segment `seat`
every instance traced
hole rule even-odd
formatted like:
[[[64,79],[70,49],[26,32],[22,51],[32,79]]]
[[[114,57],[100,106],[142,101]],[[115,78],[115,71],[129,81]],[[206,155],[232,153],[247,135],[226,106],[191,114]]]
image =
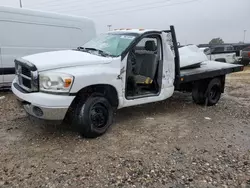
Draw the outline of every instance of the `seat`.
[[[152,84],[153,81],[156,73],[157,67],[157,58],[158,60],[157,51],[157,47],[155,41],[151,40],[147,41],[146,42],[143,50],[137,51],[135,52],[136,62],[135,67],[134,65],[133,72],[134,76],[130,75],[135,78],[133,80],[129,79],[132,85],[130,86],[134,85],[132,83],[134,82],[138,84]]]
[[[150,41],[146,41],[145,46],[145,51],[146,49],[147,53],[143,54],[143,58],[140,66],[139,75],[151,78],[152,80],[154,79],[157,67],[157,54],[155,54],[157,49],[155,42],[152,40]]]
[[[144,50],[137,51],[136,54],[136,59],[135,74],[138,75],[145,75],[141,73],[145,73],[145,68],[144,65],[150,64],[150,60],[151,61],[153,60],[155,63],[155,60],[151,59],[154,58],[155,55],[156,57],[157,52],[157,48],[155,42],[156,41],[150,40],[151,41],[146,41],[144,48]],[[144,68],[142,68],[142,64],[143,65]],[[154,56],[149,56],[152,55]]]
[[[136,47],[135,52],[137,55],[152,54],[158,53],[157,52],[157,47],[155,41],[151,40],[147,40],[149,41],[146,41],[144,47]]]
[[[147,52],[154,53],[156,52],[157,48],[155,41],[151,40],[152,41],[146,41],[145,45],[145,49]]]
[[[145,54],[142,62],[141,67],[140,65],[139,75],[151,78],[152,80],[154,79],[157,67],[157,55],[153,54]]]

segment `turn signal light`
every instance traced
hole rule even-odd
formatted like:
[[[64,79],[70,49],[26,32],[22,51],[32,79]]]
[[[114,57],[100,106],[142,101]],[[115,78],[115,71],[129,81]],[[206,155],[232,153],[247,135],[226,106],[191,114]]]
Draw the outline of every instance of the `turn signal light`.
[[[70,86],[72,82],[73,81],[69,78],[66,78],[64,81],[64,87],[67,87],[65,88],[69,87],[70,87]]]

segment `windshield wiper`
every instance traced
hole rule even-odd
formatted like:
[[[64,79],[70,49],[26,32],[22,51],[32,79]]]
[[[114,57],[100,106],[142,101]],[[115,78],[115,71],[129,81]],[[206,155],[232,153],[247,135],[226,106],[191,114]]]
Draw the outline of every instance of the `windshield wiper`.
[[[95,51],[96,51],[101,55],[105,57],[109,56],[113,57],[114,56],[110,54],[101,50],[94,48],[87,48],[80,46],[79,48],[78,46],[76,50],[82,51],[90,53],[89,51],[92,51],[90,50]]]
[[[110,54],[99,49],[93,48],[88,48],[80,47],[86,50],[91,50],[96,51],[100,54],[105,57],[108,56],[109,56],[113,57],[114,56]]]
[[[82,51],[87,51],[85,48],[80,46],[81,47],[77,47],[77,50]]]

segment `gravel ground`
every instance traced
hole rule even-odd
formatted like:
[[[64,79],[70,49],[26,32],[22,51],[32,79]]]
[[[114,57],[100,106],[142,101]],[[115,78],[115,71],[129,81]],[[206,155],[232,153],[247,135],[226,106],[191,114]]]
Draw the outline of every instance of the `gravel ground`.
[[[227,77],[226,91],[219,103],[213,107],[203,107],[193,104],[190,94],[177,93],[170,99],[162,102],[119,110],[114,124],[104,136],[91,140],[83,139],[67,125],[56,126],[39,123],[29,120],[24,111],[17,106],[14,96],[10,93],[4,92],[0,93],[0,112],[1,116],[0,129],[0,187],[42,187],[85,187],[137,187],[178,188],[187,187],[208,188],[218,187],[227,188],[234,187],[250,188],[250,66],[244,72],[233,74]]]

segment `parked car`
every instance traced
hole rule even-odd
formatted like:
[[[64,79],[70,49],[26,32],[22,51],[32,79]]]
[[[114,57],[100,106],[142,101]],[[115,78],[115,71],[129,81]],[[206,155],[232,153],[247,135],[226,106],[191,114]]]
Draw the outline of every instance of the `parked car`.
[[[224,44],[222,45],[216,45],[211,47],[211,50],[212,54],[219,54],[232,53],[230,54],[234,53],[235,55],[236,62],[234,63],[241,63],[241,51],[239,47],[237,49],[237,46],[235,46],[232,44]]]
[[[218,53],[229,52],[234,51],[234,47],[231,45],[214,45],[216,46],[211,46],[210,48],[213,53]]]
[[[248,46],[248,47],[243,49],[241,53],[242,57],[242,62],[245,66],[249,65],[250,59],[250,46]]]
[[[228,48],[221,47],[215,48],[210,48],[206,47],[204,48],[200,48],[200,50],[201,50],[206,54],[208,59],[211,60],[222,62],[229,63],[237,63],[238,61],[237,56],[236,58],[236,54],[235,52],[227,51],[229,52],[225,51],[222,51]]]
[[[37,53],[59,50],[76,48],[95,37],[96,33],[94,22],[90,19],[83,17],[64,15],[53,13],[37,11],[21,8],[23,9],[18,8],[6,7],[0,6],[0,72],[0,88],[10,86],[14,78],[15,72],[14,60],[20,57]]]

